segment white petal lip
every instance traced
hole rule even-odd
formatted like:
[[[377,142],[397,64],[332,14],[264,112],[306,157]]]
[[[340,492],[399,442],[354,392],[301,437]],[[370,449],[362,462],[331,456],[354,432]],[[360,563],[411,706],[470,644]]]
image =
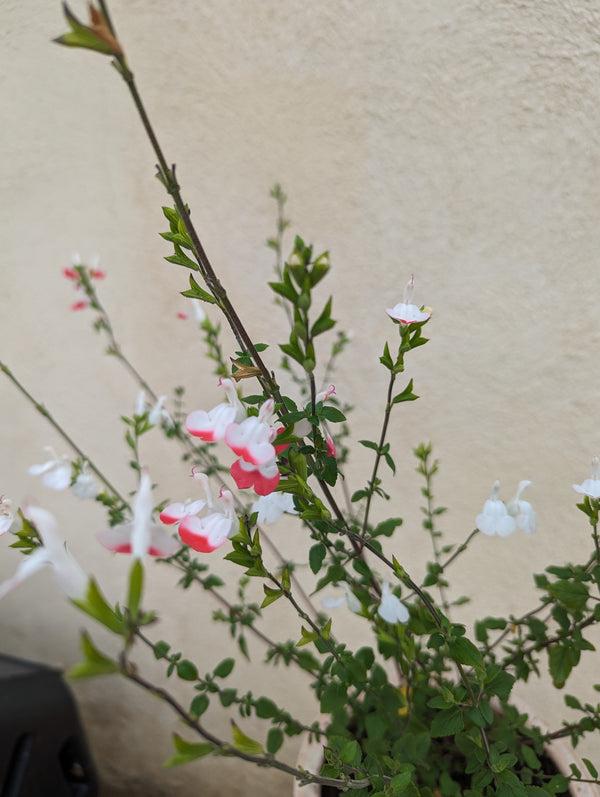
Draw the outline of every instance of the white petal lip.
[[[578,493],[594,498],[600,498],[600,480],[594,479],[586,479],[581,485],[573,484],[573,489]]]
[[[431,317],[431,312],[423,311],[417,306],[413,304],[398,303],[392,308],[386,309],[387,314],[394,320],[398,321],[403,324],[422,322],[427,320]]]
[[[152,493],[152,482],[148,472],[144,470],[141,474],[140,479],[139,487],[133,503],[133,525],[131,539],[132,553],[134,557],[141,559],[148,553],[151,541]]]
[[[266,496],[262,496],[255,501],[252,507],[252,512],[258,512],[257,522],[261,525],[269,525],[278,521],[284,513],[293,514],[297,514],[293,502],[293,498],[291,494],[273,492]]]
[[[410,616],[409,611],[404,603],[392,593],[388,583],[384,582],[382,586],[382,594],[381,601],[377,610],[380,617],[387,622],[391,624],[408,622]]]

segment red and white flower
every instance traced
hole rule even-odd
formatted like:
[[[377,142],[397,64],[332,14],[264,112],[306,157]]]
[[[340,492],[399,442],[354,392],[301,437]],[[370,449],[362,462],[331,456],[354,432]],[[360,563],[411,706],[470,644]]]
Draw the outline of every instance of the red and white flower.
[[[577,493],[582,494],[594,499],[600,498],[600,458],[596,456],[592,460],[592,468],[590,478],[586,479],[580,484],[573,484],[573,488]]]
[[[280,475],[277,464],[274,460],[262,466],[256,466],[240,458],[235,461],[230,468],[231,475],[239,489],[244,489],[253,488],[258,496],[266,496],[272,493],[278,485],[280,480]]]
[[[222,511],[216,511],[202,517],[194,516],[189,516],[183,519],[179,526],[179,535],[183,543],[199,552],[208,553],[212,552],[225,543],[228,538],[233,534],[236,527],[236,518],[234,510],[233,495],[229,490],[223,488],[218,499],[223,507]]]
[[[176,540],[172,537],[159,525],[152,521],[152,483],[148,472],[144,470],[141,475],[139,487],[133,503],[133,518],[131,522],[124,523],[99,533],[97,537],[101,544],[109,550],[115,553],[127,553],[141,559],[146,555],[166,557],[175,553],[179,547]]]
[[[274,492],[268,495],[259,497],[252,506],[252,513],[256,512],[258,516],[256,521],[260,525],[269,525],[275,523],[282,517],[284,513],[293,514],[297,514],[291,494],[279,492]]]
[[[206,442],[216,442],[225,438],[226,431],[231,424],[241,421],[245,418],[246,412],[238,397],[235,385],[231,379],[222,378],[219,383],[225,390],[227,401],[219,404],[209,411],[197,410],[190,413],[187,417],[185,423],[186,429],[190,435],[198,437]]]
[[[251,416],[240,423],[236,422],[228,424],[225,433],[225,441],[232,450],[245,461],[256,466],[263,466],[275,461],[276,452],[272,442],[276,436],[277,431],[271,423],[275,402],[269,398],[261,407],[258,416]]]
[[[24,514],[34,525],[42,541],[42,545],[38,547],[20,563],[14,575],[0,585],[0,598],[2,598],[29,577],[45,567],[50,566],[61,589],[72,599],[82,599],[87,591],[88,578],[67,548],[64,539],[58,534],[56,520],[50,513],[39,507],[29,506],[24,509]]]
[[[407,325],[413,323],[421,323],[427,321],[431,315],[431,308],[422,308],[412,303],[412,298],[414,290],[414,277],[412,274],[404,290],[403,302],[396,304],[393,308],[389,308],[385,311],[393,320],[398,322],[402,325]]]
[[[213,504],[212,495],[207,475],[193,468],[192,471],[193,478],[202,482],[205,493],[205,499],[187,500],[183,502],[174,502],[169,504],[164,507],[159,516],[162,523],[169,525],[174,525],[182,522],[185,518],[197,515],[206,507],[212,508]]]

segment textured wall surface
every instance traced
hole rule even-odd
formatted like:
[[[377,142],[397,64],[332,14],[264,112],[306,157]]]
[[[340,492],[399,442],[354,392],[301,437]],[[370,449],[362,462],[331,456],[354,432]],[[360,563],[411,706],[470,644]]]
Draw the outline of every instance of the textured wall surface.
[[[219,0],[163,2],[156,0],[114,0],[113,14],[170,161],[174,160],[207,250],[256,339],[277,342],[286,328],[263,286],[273,262],[263,243],[274,227],[269,185],[279,179],[288,191],[293,229],[333,254],[336,316],[354,335],[354,351],[343,358],[336,380],[339,395],[354,404],[354,438],[374,438],[382,409],[385,375],[377,360],[384,340],[395,335],[382,309],[398,299],[409,272],[416,273],[419,300],[435,307],[428,346],[412,356],[409,368],[421,400],[398,408],[390,431],[399,473],[386,483],[394,497],[389,507],[376,505],[377,516],[402,515],[406,523],[389,548],[416,573],[422,573],[429,546],[419,527],[419,488],[410,449],[421,440],[433,440],[442,463],[437,498],[452,510],[442,519],[450,542],[464,539],[494,479],[500,478],[508,494],[521,477],[534,480],[530,497],[539,512],[540,530],[533,538],[479,539],[453,572],[455,593],[477,596],[457,617],[526,611],[536,599],[530,575],[550,563],[586,556],[590,543],[570,485],[585,478],[590,457],[599,450],[598,395],[600,201],[600,11],[588,0],[326,0]],[[153,157],[123,87],[105,58],[52,46],[48,40],[64,30],[58,2],[3,0],[0,88],[3,112],[0,180],[2,279],[0,298],[1,356],[61,420],[81,446],[126,490],[134,488],[117,417],[131,410],[137,388],[89,329],[88,317],[67,311],[73,296],[59,274],[73,250],[100,252],[109,277],[101,289],[119,338],[135,363],[160,393],[183,382],[195,406],[212,406],[218,394],[193,326],[175,320],[186,275],[163,261],[161,188],[153,176]],[[283,776],[211,760],[177,772],[162,770],[176,723],[166,708],[117,679],[74,687],[110,795],[283,795],[289,787]],[[31,495],[55,511],[73,550],[115,599],[123,593],[127,562],[100,551],[92,535],[104,526],[101,508],[49,492],[25,473],[46,444],[65,447],[5,380],[0,382],[2,448],[0,490],[18,500]],[[62,666],[77,660],[77,633],[82,621],[43,574],[1,602],[0,648]],[[210,624],[210,596],[174,590],[175,574],[158,566],[151,570],[149,601],[165,618],[158,632],[208,669],[231,650],[222,627]],[[305,720],[314,716],[304,679],[292,671],[261,668],[262,648],[252,643],[253,663],[237,668],[230,682],[273,697]],[[190,485],[176,449],[154,434],[141,453],[165,495],[180,496]],[[552,726],[560,720],[562,698],[542,678],[520,692]],[[286,555],[306,562],[307,539],[293,522],[276,527],[272,534]],[[590,698],[598,664],[589,653],[567,689]],[[296,621],[279,602],[269,613],[272,636],[286,638]],[[351,643],[364,642],[364,626],[341,611],[335,623]],[[353,486],[366,480],[371,457],[361,448],[347,474]],[[10,573],[19,559],[2,541],[0,577]],[[217,553],[210,562],[226,580],[237,574]],[[227,716],[215,708],[210,721],[227,734]],[[141,657],[146,672],[159,679],[162,667]],[[249,733],[263,733],[259,723],[247,722]]]

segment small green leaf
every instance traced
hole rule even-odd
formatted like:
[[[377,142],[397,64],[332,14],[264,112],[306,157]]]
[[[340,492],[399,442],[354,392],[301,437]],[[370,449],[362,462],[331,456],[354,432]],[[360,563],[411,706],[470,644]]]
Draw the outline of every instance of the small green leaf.
[[[127,605],[132,618],[136,618],[138,614],[141,598],[143,593],[144,577],[144,570],[143,565],[140,559],[136,558],[130,569],[129,580],[129,584],[128,601]]]
[[[186,764],[212,753],[215,749],[214,745],[208,742],[200,743],[189,743],[177,734],[173,734],[173,740],[176,752],[164,765],[166,767],[173,767]]]
[[[177,674],[182,680],[193,681],[198,679],[198,671],[195,665],[190,661],[186,659],[182,659],[176,663]]]
[[[233,670],[235,665],[235,660],[231,658],[225,658],[214,668],[213,672],[215,677],[224,678],[228,677]]]
[[[188,298],[198,299],[210,303],[216,303],[215,297],[200,287],[192,275],[189,275],[190,287],[188,290],[181,292],[181,295]]]
[[[85,660],[73,666],[67,675],[72,679],[91,677],[112,674],[120,671],[117,663],[104,655],[96,648],[87,632],[82,632],[80,639],[80,645]]]
[[[245,735],[233,720],[231,722],[233,743],[234,747],[241,752],[253,755],[260,755],[264,753],[264,749],[261,743]]]
[[[327,552],[326,546],[322,543],[317,543],[310,548],[309,555],[309,564],[311,569],[314,574],[317,574],[320,570]]]
[[[73,599],[73,604],[118,635],[122,635],[125,631],[125,626],[122,619],[119,618],[114,610],[107,602],[94,579],[92,578],[88,583],[86,595],[84,599]]]
[[[198,719],[206,711],[209,706],[209,699],[207,695],[203,694],[198,694],[192,701],[190,707],[190,714]]]
[[[413,380],[411,379],[405,389],[400,393],[395,396],[392,401],[392,404],[394,404],[406,401],[414,401],[419,397],[412,392],[413,386]]]
[[[283,744],[284,738],[283,732],[278,728],[275,727],[270,729],[267,736],[266,747],[268,752],[272,755],[276,754]]]

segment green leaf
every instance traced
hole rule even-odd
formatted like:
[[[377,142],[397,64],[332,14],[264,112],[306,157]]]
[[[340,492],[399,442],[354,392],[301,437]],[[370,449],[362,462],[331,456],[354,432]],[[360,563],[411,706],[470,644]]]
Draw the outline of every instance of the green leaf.
[[[464,723],[462,712],[459,706],[454,708],[438,712],[435,716],[431,724],[431,736],[434,738],[454,735],[463,729]]]
[[[525,763],[530,769],[535,770],[539,769],[541,767],[541,763],[538,757],[535,752],[530,746],[526,745],[521,745],[521,754],[523,759]]]
[[[282,590],[278,589],[271,588],[266,585],[263,585],[263,589],[265,593],[265,597],[261,604],[261,608],[265,608],[283,596],[284,592]]]
[[[111,606],[107,602],[94,579],[89,580],[85,598],[72,600],[73,604],[95,619],[110,630],[119,635],[125,634],[125,626],[123,620],[119,618]]]
[[[112,674],[120,671],[117,663],[104,655],[96,648],[87,632],[82,632],[80,639],[80,646],[85,660],[73,666],[68,673],[69,678],[82,678]]]
[[[592,778],[594,779],[598,779],[599,774],[597,769],[592,762],[588,759],[584,757],[582,760]]]
[[[277,707],[273,701],[265,697],[261,697],[256,701],[255,708],[256,714],[259,718],[268,719],[276,716],[278,713]]]
[[[584,608],[588,599],[588,589],[583,583],[572,581],[559,581],[548,586],[548,592],[568,609],[575,611],[580,610]]]
[[[166,657],[170,649],[170,645],[164,641],[160,640],[154,644],[153,649],[154,655],[156,659],[160,659]]]
[[[413,775],[412,770],[407,770],[394,776],[389,783],[392,796],[393,795],[399,795],[405,793],[408,788],[412,783]]]
[[[278,728],[274,727],[269,730],[267,737],[266,746],[267,752],[273,755],[276,754],[283,744],[284,738],[283,732]]]
[[[232,730],[233,746],[241,752],[253,755],[260,755],[264,753],[264,748],[260,743],[244,734],[234,721],[231,721]]]
[[[234,669],[235,664],[235,660],[232,658],[225,658],[214,668],[213,673],[215,677],[224,678],[228,677]]]
[[[402,518],[390,518],[378,524],[374,530],[372,536],[376,537],[381,536],[391,537],[394,531],[397,527],[401,526],[403,522]]]
[[[177,674],[182,680],[193,681],[198,679],[198,671],[195,665],[190,661],[186,659],[182,659],[176,663]]]
[[[128,608],[131,615],[134,619],[137,617],[141,599],[143,593],[144,577],[144,570],[143,565],[140,559],[136,558],[131,567],[129,577]]]
[[[570,641],[563,645],[555,645],[550,648],[548,654],[549,668],[552,678],[554,686],[559,689],[564,686],[574,666],[578,663],[580,654],[573,646]]]
[[[320,315],[311,328],[311,336],[315,337],[327,331],[333,327],[336,322],[331,318],[332,298],[330,297]]]
[[[346,417],[340,410],[335,407],[331,406],[323,406],[319,414],[323,418],[328,421],[333,423],[337,423],[345,421]]]
[[[356,765],[360,762],[361,756],[361,750],[357,740],[350,740],[345,743],[340,752],[340,757],[342,762],[349,765]]]
[[[169,768],[189,763],[213,752],[216,748],[212,744],[207,742],[199,743],[191,743],[185,740],[177,734],[173,734],[173,742],[177,753],[165,762],[164,766]]]
[[[182,266],[195,271],[199,270],[198,264],[184,253],[182,249],[179,245],[174,243],[175,254],[164,258],[168,262]]]
[[[190,707],[190,714],[194,717],[199,718],[208,709],[209,705],[209,699],[207,695],[203,694],[198,694],[192,701]]]
[[[419,398],[412,392],[413,386],[413,380],[411,379],[405,389],[394,397],[392,401],[392,404],[408,401],[413,401]]]
[[[190,298],[198,299],[210,303],[216,303],[215,297],[200,287],[191,273],[189,276],[190,286],[189,290],[181,292],[181,295]]]
[[[476,646],[465,637],[455,637],[449,641],[449,648],[450,656],[456,661],[466,665],[474,667],[481,665],[483,660],[480,652]]]
[[[309,564],[311,569],[314,574],[317,574],[320,570],[327,553],[326,546],[322,543],[318,543],[310,548],[309,555]]]

